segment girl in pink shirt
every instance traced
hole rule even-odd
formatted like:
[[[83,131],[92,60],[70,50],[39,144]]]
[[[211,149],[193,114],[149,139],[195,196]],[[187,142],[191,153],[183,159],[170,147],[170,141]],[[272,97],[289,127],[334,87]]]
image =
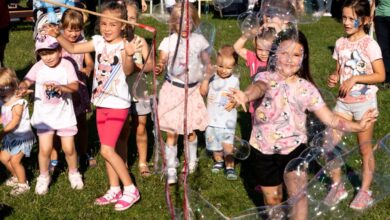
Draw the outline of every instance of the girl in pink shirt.
[[[371,108],[378,110],[376,94],[378,87],[374,84],[383,82],[385,79],[385,70],[380,48],[376,41],[367,34],[368,32],[370,20],[370,3],[366,0],[349,0],[344,2],[342,13],[342,20],[346,36],[338,39],[334,50],[333,57],[337,62],[336,67],[336,71],[329,76],[328,81],[328,87],[334,87],[340,83],[338,100],[334,109],[335,114],[339,115],[347,120],[353,121],[360,121],[364,112]],[[374,123],[368,129],[358,133],[358,140],[362,157],[362,184],[359,191],[350,205],[350,208],[361,210],[366,208],[372,204],[374,200],[369,189],[372,181],[375,167],[375,159],[373,156],[372,141],[374,130]],[[333,170],[333,183],[332,188],[325,200],[326,205],[333,206],[348,196],[341,181],[341,169]]]
[[[301,32],[296,37],[296,31],[288,29],[280,33],[275,41],[280,43],[274,47],[277,51],[271,51],[270,58],[273,64],[269,73],[260,75],[254,84],[250,85],[244,92],[234,89],[231,95],[232,100],[228,109],[241,103],[246,111],[245,103],[262,98],[261,104],[256,108],[250,142],[253,147],[249,160],[256,181],[263,193],[265,205],[274,206],[282,203],[282,187],[284,182],[283,175],[285,168],[289,161],[299,156],[306,147],[307,142],[306,127],[306,110],[311,111],[325,124],[333,128],[356,132],[364,130],[371,126],[376,119],[375,111],[369,110],[359,123],[346,120],[330,111],[324,102],[310,75],[308,43],[305,37]],[[292,215],[299,215],[300,218],[307,219],[307,200],[301,198],[293,208]],[[288,194],[292,196],[296,195],[297,182],[287,183],[286,181]],[[301,182],[297,184],[306,184]],[[289,176],[288,172],[285,176]]]

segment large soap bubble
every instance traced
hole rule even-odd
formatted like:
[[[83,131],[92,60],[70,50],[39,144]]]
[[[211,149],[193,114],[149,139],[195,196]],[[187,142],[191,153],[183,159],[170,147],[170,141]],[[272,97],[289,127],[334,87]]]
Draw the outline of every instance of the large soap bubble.
[[[233,0],[213,0],[214,9],[217,10],[221,10],[229,6],[233,3]]]
[[[165,5],[161,4],[157,4],[153,7],[151,16],[159,22],[166,24],[169,23],[170,18],[170,14],[166,8]]]
[[[217,138],[220,143],[226,142],[230,143],[231,142],[233,143],[230,149],[225,149],[228,151],[224,153],[226,154],[230,154],[237,159],[242,160],[244,160],[248,158],[250,154],[250,144],[246,141],[238,137],[231,133],[223,133],[218,135],[214,138]],[[209,141],[215,141],[210,139]]]
[[[241,31],[242,34],[247,34],[248,36],[248,38],[252,38],[256,36],[258,34],[260,26],[260,22],[261,16],[259,19],[259,13],[256,12],[252,10],[247,10],[249,11],[244,12],[237,17],[237,22],[238,26]]]
[[[303,0],[301,1],[293,1],[297,3],[295,3],[296,15],[298,20],[300,24],[304,24],[316,22],[321,18],[325,10],[325,1],[323,0]]]

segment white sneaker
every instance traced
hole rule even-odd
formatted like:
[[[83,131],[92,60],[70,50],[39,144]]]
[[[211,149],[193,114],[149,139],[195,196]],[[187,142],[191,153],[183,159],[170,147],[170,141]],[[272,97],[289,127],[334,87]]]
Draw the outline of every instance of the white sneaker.
[[[80,190],[83,189],[84,185],[83,183],[82,176],[79,172],[75,172],[77,173],[70,174],[68,175],[69,181],[71,185],[71,188],[74,189]]]
[[[35,188],[35,193],[39,195],[43,195],[47,194],[49,186],[51,180],[50,176],[45,177],[40,175],[37,179],[36,187]]]
[[[169,185],[174,184],[176,184],[178,180],[176,168],[168,168],[167,175],[167,181]]]
[[[11,187],[16,187],[18,185],[18,181],[17,177],[13,176],[12,176],[5,181],[5,185]]]
[[[10,195],[13,196],[17,196],[24,193],[28,192],[30,189],[30,187],[27,180],[26,183],[21,183],[23,184],[18,183],[17,186],[13,187],[15,188],[11,190]]]

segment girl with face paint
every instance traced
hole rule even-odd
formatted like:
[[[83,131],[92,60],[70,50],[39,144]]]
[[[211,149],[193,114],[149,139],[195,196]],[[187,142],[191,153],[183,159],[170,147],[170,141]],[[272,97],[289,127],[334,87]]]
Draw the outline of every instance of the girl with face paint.
[[[333,57],[336,61],[336,71],[328,77],[328,87],[335,87],[338,82],[340,83],[338,100],[334,109],[334,113],[350,121],[361,121],[364,113],[370,109],[375,109],[377,115],[378,113],[376,93],[379,90],[375,84],[385,81],[385,70],[380,48],[377,42],[368,35],[370,19],[370,3],[366,0],[346,0],[343,6],[342,13],[342,21],[346,36],[338,39],[334,50]],[[362,184],[359,191],[349,206],[354,209],[362,210],[372,205],[374,200],[371,194],[370,187],[372,181],[375,168],[375,160],[373,153],[371,141],[373,137],[374,123],[369,128],[357,134],[360,150],[362,157]],[[344,184],[341,180],[341,170],[336,168],[333,172],[333,185],[328,195],[325,199],[325,203],[330,206],[335,205],[347,197],[347,192],[344,188]]]
[[[299,192],[299,188],[308,182],[305,173],[296,178],[295,172],[286,172],[285,168],[289,162],[300,155],[302,151],[306,149],[308,139],[307,135],[306,124],[307,111],[311,111],[327,126],[338,129],[343,129],[354,132],[365,130],[372,125],[375,120],[374,112],[370,111],[364,115],[362,120],[358,123],[346,120],[332,112],[325,104],[311,77],[309,66],[309,53],[307,40],[301,32],[297,34],[296,30],[286,30],[279,33],[274,42],[273,49],[270,54],[270,71],[265,74],[259,74],[254,83],[249,86],[244,92],[236,89],[231,89],[230,102],[225,108],[229,109],[240,104],[246,109],[245,104],[251,101],[259,101],[255,111],[251,136],[249,141],[252,148],[248,161],[252,174],[259,190],[263,193],[264,203],[269,206],[276,206],[282,202],[283,194],[282,186],[286,186],[289,197],[295,197]],[[301,196],[293,206],[290,213],[291,219],[308,219],[307,210],[308,205],[306,196]],[[270,220],[276,216],[269,216]]]

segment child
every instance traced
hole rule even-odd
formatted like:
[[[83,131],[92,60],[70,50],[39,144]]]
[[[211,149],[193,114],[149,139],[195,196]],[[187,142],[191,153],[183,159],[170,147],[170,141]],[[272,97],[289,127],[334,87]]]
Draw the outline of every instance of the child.
[[[86,117],[86,113],[91,111],[90,106],[90,100],[87,85],[87,80],[93,68],[93,61],[91,56],[89,53],[81,54],[70,54],[64,50],[62,50],[62,57],[70,61],[74,66],[79,82],[79,87],[78,92],[71,95],[76,116],[78,132],[75,137],[75,143],[80,165],[83,166],[87,165],[88,159],[87,153],[88,143],[88,134]],[[84,38],[81,33],[84,25],[83,14],[77,11],[67,9],[64,13],[61,20],[61,26],[63,30],[63,37],[73,43],[80,43],[85,42]],[[51,166],[56,166],[57,153],[54,148],[51,155]],[[93,164],[93,158],[91,158],[91,164]],[[85,62],[85,67],[82,66]]]
[[[101,154],[105,161],[110,187],[106,194],[94,200],[96,205],[106,205],[115,203],[115,210],[122,211],[129,208],[141,198],[138,190],[133,183],[124,162],[115,150],[117,140],[123,125],[127,118],[130,105],[130,96],[128,86],[126,82],[126,75],[130,75],[134,69],[133,56],[135,52],[140,50],[142,46],[141,40],[134,38],[131,42],[127,42],[124,35],[126,25],[114,20],[104,17],[100,19],[99,26],[101,35],[97,35],[93,36],[92,40],[84,43],[71,43],[64,38],[54,26],[48,26],[46,31],[52,36],[56,36],[61,46],[70,53],[81,53],[96,52],[95,65],[95,72],[93,86],[92,102],[96,107],[96,117],[97,127],[101,145]],[[123,19],[127,19],[127,14],[125,6],[114,1],[110,1],[102,4],[102,15],[111,16]],[[123,195],[120,185],[120,181],[123,185]]]
[[[235,51],[246,61],[246,65],[249,69],[250,73],[250,76],[253,80],[256,74],[267,70],[267,65],[270,49],[271,51],[271,46],[276,34],[275,30],[272,28],[265,28],[256,36],[254,40],[255,52],[244,48],[245,44],[249,37],[247,33],[242,35],[235,43],[234,46]]]
[[[180,33],[181,4],[177,3],[173,7],[170,19],[170,28],[173,33],[169,36],[163,39],[159,47],[160,53],[159,61],[156,70],[160,74],[167,65],[167,73],[165,77],[165,81],[160,91],[159,95],[158,114],[161,130],[167,132],[165,155],[167,167],[167,180],[169,184],[173,184],[177,182],[177,174],[176,170],[177,164],[177,139],[179,134],[184,134],[183,124],[184,122],[185,84],[186,58],[186,38],[189,38],[188,69],[188,97],[187,124],[189,152],[189,159],[188,163],[189,173],[193,173],[197,165],[197,138],[195,130],[199,130],[204,131],[207,126],[207,111],[202,97],[199,91],[199,82],[203,76],[200,57],[206,53],[205,51],[210,45],[202,35],[193,32],[199,24],[199,18],[193,5],[189,3],[189,12],[191,20],[189,22],[190,32],[186,32],[186,21],[182,22],[183,26]],[[180,37],[177,54],[174,58],[176,44]]]
[[[33,145],[35,141],[35,137],[32,131],[30,124],[29,114],[27,101],[17,96],[16,91],[18,87],[18,80],[14,71],[8,68],[0,68],[0,95],[2,103],[1,110],[1,120],[3,124],[3,128],[0,134],[0,139],[2,140],[2,144],[0,154],[0,160],[10,172],[12,176],[6,181],[6,185],[14,187],[10,193],[13,197],[29,191],[30,187],[26,178],[25,170],[22,161],[24,156],[29,157]]]
[[[136,72],[127,77],[127,81],[132,100],[130,109],[132,117],[132,127],[136,134],[136,142],[138,150],[138,164],[139,172],[142,177],[147,177],[151,175],[147,162],[147,149],[148,139],[146,129],[147,116],[151,111],[151,105],[150,100],[140,99],[136,99],[135,94],[133,94],[133,86],[138,76],[138,72],[146,65],[144,69],[143,68],[144,73],[152,71],[153,64],[151,55],[144,65],[149,53],[148,43],[141,37],[137,36],[142,42],[142,51],[135,53],[134,58]],[[123,127],[117,145],[117,150],[124,160],[127,161],[127,149],[130,130],[130,126],[127,122]],[[128,20],[133,22],[137,22],[138,16],[138,8],[135,2],[131,0],[126,0],[125,2]],[[144,82],[140,81],[137,88],[137,93],[142,89],[146,89],[146,85],[142,84]],[[134,32],[134,26],[132,28]]]
[[[72,93],[76,92],[78,88],[78,80],[73,66],[70,61],[61,58],[61,48],[55,38],[45,35],[38,35],[35,46],[37,55],[42,59],[33,66],[19,85],[19,95],[25,95],[28,88],[35,83],[35,91],[34,108],[31,123],[37,130],[39,145],[39,155],[38,155],[40,174],[37,180],[35,191],[36,194],[43,195],[47,193],[50,182],[49,168],[50,156],[53,146],[53,138],[55,133],[60,137],[63,150],[68,164],[69,172],[68,176],[72,188],[80,190],[84,186],[81,175],[78,171],[77,166],[77,155],[74,144],[74,136],[77,132],[76,121],[72,101]]]
[[[213,158],[215,162],[211,172],[215,173],[218,172],[226,166],[226,178],[229,180],[237,180],[237,174],[234,168],[234,159],[231,154],[232,154],[234,136],[237,117],[237,110],[233,109],[230,111],[225,110],[225,106],[228,102],[227,94],[230,88],[239,89],[239,78],[233,75],[233,69],[237,64],[238,58],[238,54],[235,53],[233,47],[229,45],[225,45],[218,51],[216,67],[216,76],[213,71],[211,74],[207,74],[201,85],[200,91],[203,96],[207,95],[207,107],[209,119],[209,123],[206,132],[206,146],[208,150],[213,152]]]
[[[253,169],[253,174],[263,193],[265,205],[274,206],[280,204],[282,200],[283,173],[288,162],[300,155],[307,145],[307,137],[305,124],[306,120],[306,110],[311,111],[325,124],[333,128],[356,132],[368,129],[376,119],[376,112],[372,109],[368,110],[359,123],[347,120],[331,112],[325,104],[310,75],[308,43],[305,37],[300,31],[298,37],[295,32],[288,29],[280,33],[276,40],[280,44],[273,46],[277,51],[271,51],[270,58],[274,64],[269,73],[260,75],[256,78],[256,82],[248,87],[245,92],[232,88],[232,101],[227,107],[228,111],[238,103],[242,104],[245,110],[245,103],[262,98],[262,102],[256,109],[250,141],[252,148],[249,160]],[[307,199],[301,199],[293,208],[293,216],[307,219]],[[286,183],[288,193],[291,197],[297,194],[297,186],[293,183],[304,184],[306,182],[293,181],[289,184]],[[289,177],[288,172],[285,176]]]
[[[380,48],[376,41],[371,38],[368,34],[370,19],[370,3],[366,0],[348,0],[344,2],[342,13],[342,20],[346,36],[337,40],[334,53],[333,58],[337,60],[336,71],[328,77],[328,86],[333,87],[340,81],[339,96],[333,112],[349,121],[360,121],[364,112],[371,108],[378,110],[377,103],[376,93],[378,89],[374,84],[383,82],[385,78],[385,71]],[[374,123],[367,129],[362,131],[357,134],[360,150],[362,157],[362,185],[359,191],[350,205],[351,208],[359,210],[365,209],[373,203],[373,198],[369,189],[373,178],[373,174],[375,167],[375,159],[373,156],[371,139],[373,138]],[[332,188],[325,200],[325,203],[331,206],[336,204],[347,197],[347,193],[344,188],[344,184],[340,182],[341,178],[340,169],[334,171]]]
[[[276,35],[275,29],[271,28],[264,28],[259,35],[256,36],[254,40],[255,44],[255,52],[254,52],[243,47],[248,39],[248,35],[244,34],[235,42],[234,47],[235,51],[246,61],[246,65],[249,69],[252,81],[257,73],[263,72],[267,70],[267,65],[268,61],[269,53],[271,49],[272,43]],[[249,106],[249,111],[253,117],[254,109],[254,104],[252,101]]]

